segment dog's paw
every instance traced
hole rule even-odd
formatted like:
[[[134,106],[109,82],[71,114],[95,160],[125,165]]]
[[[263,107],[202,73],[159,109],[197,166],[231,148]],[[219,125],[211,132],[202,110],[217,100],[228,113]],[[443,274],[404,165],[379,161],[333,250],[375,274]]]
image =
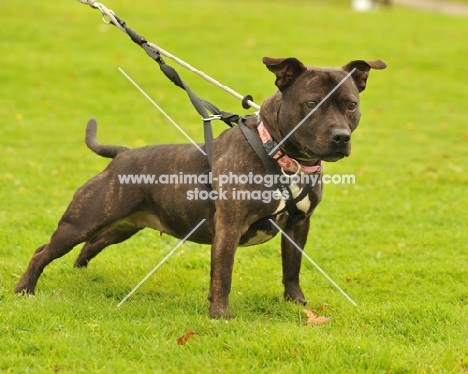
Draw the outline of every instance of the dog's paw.
[[[77,259],[74,264],[74,268],[87,268],[88,264],[89,261],[87,260],[83,260]]]
[[[308,304],[308,300],[307,300],[303,297],[296,298],[294,299],[290,297],[285,297],[286,300],[298,304],[304,305]]]
[[[223,318],[226,319],[231,319],[232,317],[232,315],[228,307],[227,308],[221,307],[217,307],[212,305],[210,308],[209,315],[210,318],[213,319],[219,319]]]
[[[22,286],[18,286],[14,289],[14,293],[19,295],[22,296],[26,296],[33,297],[34,295],[34,291],[29,289],[28,287]]]
[[[306,305],[308,302],[301,290],[299,286],[294,286],[296,287],[289,287],[285,290],[284,294],[284,298],[286,301],[290,301],[299,304]]]

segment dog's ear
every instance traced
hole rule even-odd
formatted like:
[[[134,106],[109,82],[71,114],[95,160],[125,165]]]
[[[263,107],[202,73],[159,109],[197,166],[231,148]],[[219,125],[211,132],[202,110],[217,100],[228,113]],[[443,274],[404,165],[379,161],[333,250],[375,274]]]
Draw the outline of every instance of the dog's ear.
[[[352,77],[357,87],[359,92],[365,91],[367,79],[369,75],[370,68],[381,70],[387,67],[386,63],[380,60],[367,61],[363,60],[354,60],[343,66],[343,70],[350,72],[355,68],[356,70],[352,73]]]
[[[276,58],[264,57],[262,60],[269,70],[274,73],[277,77],[275,83],[279,90],[282,91],[291,85],[298,76],[306,70],[306,67],[298,59],[294,58]]]

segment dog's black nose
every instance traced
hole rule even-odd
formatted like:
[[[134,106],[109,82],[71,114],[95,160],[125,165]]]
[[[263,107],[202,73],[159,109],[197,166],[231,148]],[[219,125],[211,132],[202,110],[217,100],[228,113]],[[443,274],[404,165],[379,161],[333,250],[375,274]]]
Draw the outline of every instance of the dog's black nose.
[[[338,144],[345,144],[349,143],[351,138],[350,133],[348,130],[342,129],[338,129],[333,131],[332,136],[333,141]]]

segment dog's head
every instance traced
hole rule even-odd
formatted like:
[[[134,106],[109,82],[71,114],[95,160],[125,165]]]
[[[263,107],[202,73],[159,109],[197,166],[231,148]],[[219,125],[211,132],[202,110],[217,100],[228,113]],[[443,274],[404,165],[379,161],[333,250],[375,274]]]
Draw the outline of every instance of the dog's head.
[[[260,115],[275,140],[279,142],[283,140],[282,148],[292,157],[305,162],[313,162],[318,159],[326,161],[336,161],[349,155],[351,150],[351,133],[357,128],[361,115],[359,104],[359,95],[366,87],[370,69],[384,69],[387,65],[381,60],[368,61],[360,60],[351,61],[341,68],[327,68],[307,67],[295,58],[280,59],[264,57],[263,61],[267,68],[277,76],[275,83],[279,90],[262,104],[260,111]]]

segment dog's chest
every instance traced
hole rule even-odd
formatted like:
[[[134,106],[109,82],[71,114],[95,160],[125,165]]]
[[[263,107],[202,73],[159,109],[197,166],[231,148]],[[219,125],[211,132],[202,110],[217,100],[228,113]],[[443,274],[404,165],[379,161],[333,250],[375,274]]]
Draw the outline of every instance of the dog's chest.
[[[308,195],[306,195],[302,200],[296,203],[297,209],[305,213],[309,211],[311,204],[311,202]],[[296,184],[292,184],[290,185],[289,186],[290,190],[294,199],[298,197],[300,194],[302,190],[303,189]],[[286,204],[285,205],[285,200],[282,198],[277,208],[274,213],[275,214],[281,211],[285,208]]]
[[[272,224],[270,223],[268,217],[259,221],[255,223],[249,230],[245,237],[241,238],[240,246],[248,246],[260,244],[265,242],[271,239],[275,236],[277,232],[273,230],[274,228]],[[297,208],[307,214],[311,206],[311,201],[307,195],[304,198],[296,204]],[[294,199],[301,193],[302,189],[297,184],[293,184],[289,186]],[[285,207],[285,200],[281,199],[277,208],[273,214],[274,215],[282,211]],[[280,213],[276,218],[277,222],[282,215],[287,213]]]

